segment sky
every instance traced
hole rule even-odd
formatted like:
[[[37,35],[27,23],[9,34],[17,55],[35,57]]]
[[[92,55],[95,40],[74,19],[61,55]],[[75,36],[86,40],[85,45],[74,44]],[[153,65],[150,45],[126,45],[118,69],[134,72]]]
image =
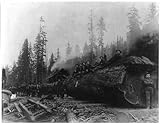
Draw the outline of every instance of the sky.
[[[144,21],[145,18],[148,11],[149,3],[133,3],[111,2],[113,3],[105,2],[62,2],[38,2],[16,3],[12,2],[5,5],[4,10],[4,16],[2,16],[5,20],[3,24],[3,40],[1,45],[2,53],[2,65],[12,65],[15,60],[16,62],[23,43],[26,38],[33,44],[37,35],[39,31],[40,21],[40,17],[43,16],[45,23],[45,29],[44,29],[47,33],[47,56],[49,57],[52,52],[55,54],[58,47],[62,56],[65,56],[65,49],[68,41],[74,47],[77,43],[82,49],[85,42],[88,42],[88,26],[90,11],[92,8],[94,17],[93,22],[95,27],[98,22],[99,18],[102,16],[106,25],[107,32],[105,32],[104,37],[104,43],[109,44],[114,41],[116,41],[117,35],[123,37],[126,41],[126,32],[128,31],[127,27],[128,23],[127,13],[130,7],[135,6],[139,11],[139,16],[142,17],[140,21]]]

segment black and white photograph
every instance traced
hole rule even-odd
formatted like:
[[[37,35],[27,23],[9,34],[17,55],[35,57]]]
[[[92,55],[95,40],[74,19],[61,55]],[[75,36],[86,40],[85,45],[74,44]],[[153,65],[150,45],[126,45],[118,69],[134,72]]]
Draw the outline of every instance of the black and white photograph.
[[[5,123],[80,123],[159,123],[159,79],[158,75],[159,57],[159,3],[155,2],[136,2],[132,1],[126,2],[114,1],[90,1],[86,2],[82,1],[36,1],[32,0],[28,1],[4,0],[1,6],[1,34],[0,51],[1,59],[1,84],[2,122]]]

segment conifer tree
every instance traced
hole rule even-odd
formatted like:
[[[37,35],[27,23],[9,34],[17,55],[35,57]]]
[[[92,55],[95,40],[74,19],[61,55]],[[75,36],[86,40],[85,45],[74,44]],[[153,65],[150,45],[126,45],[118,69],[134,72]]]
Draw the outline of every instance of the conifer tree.
[[[100,55],[101,57],[104,53],[104,42],[103,41],[104,33],[106,30],[104,20],[102,16],[99,20],[98,24],[97,24],[98,38],[98,43],[100,51]]]
[[[66,58],[70,57],[71,56],[72,48],[69,42],[67,43],[66,54]]]
[[[48,73],[49,75],[51,73],[51,69],[55,62],[55,59],[53,54],[52,52],[50,59],[49,60]]]
[[[91,63],[92,63],[95,56],[95,53],[94,55],[96,45],[95,42],[96,42],[96,38],[94,33],[94,29],[93,18],[93,12],[92,9],[89,17],[88,29],[89,37],[89,46],[90,50],[89,55],[90,53],[90,59]]]
[[[128,29],[129,27],[129,32],[127,34],[127,40],[129,43],[130,47],[134,48],[133,47],[135,46],[133,46],[138,38],[141,36],[141,31],[140,27],[141,23],[139,20],[138,10],[133,6],[134,7],[131,7],[128,13],[128,18],[129,24]]]
[[[42,84],[40,83],[45,82],[46,75],[47,73],[46,58],[46,42],[47,44],[46,36],[46,32],[44,30],[44,22],[45,22],[42,16],[40,19],[40,31],[37,36],[36,39],[34,46],[34,52],[35,62],[34,62],[36,69],[35,67],[36,77],[36,83],[38,84]]]

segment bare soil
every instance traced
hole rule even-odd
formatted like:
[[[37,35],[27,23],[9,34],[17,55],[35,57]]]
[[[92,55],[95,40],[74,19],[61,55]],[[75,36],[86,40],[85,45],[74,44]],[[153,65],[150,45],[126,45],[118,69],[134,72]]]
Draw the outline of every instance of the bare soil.
[[[159,121],[159,112],[158,108],[150,109],[144,109],[136,108],[138,109],[128,108],[113,108],[109,107],[105,104],[99,103],[90,103],[86,101],[84,101],[74,100],[74,99],[70,97],[67,97],[63,99],[61,98],[56,98],[53,100],[48,100],[44,101],[49,103],[47,104],[51,106],[52,103],[56,104],[56,109],[53,109],[53,111],[51,114],[47,114],[36,121],[39,122],[80,122],[91,123],[98,122],[96,123],[103,122],[115,122],[113,123],[122,122],[126,122],[151,123],[158,123]],[[15,112],[12,112],[12,113],[5,115],[3,113],[3,122],[28,122],[28,120],[24,118],[20,120],[17,119]],[[31,99],[38,100],[39,100],[39,98],[33,98]]]

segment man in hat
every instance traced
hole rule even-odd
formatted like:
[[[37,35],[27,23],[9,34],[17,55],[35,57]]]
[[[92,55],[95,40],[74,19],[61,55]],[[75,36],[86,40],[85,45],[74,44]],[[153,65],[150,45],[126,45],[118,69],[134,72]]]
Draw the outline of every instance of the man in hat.
[[[146,98],[146,107],[151,109],[152,108],[153,98],[153,94],[154,90],[153,81],[151,78],[150,72],[149,74],[148,71],[145,75],[144,80],[144,87]]]

